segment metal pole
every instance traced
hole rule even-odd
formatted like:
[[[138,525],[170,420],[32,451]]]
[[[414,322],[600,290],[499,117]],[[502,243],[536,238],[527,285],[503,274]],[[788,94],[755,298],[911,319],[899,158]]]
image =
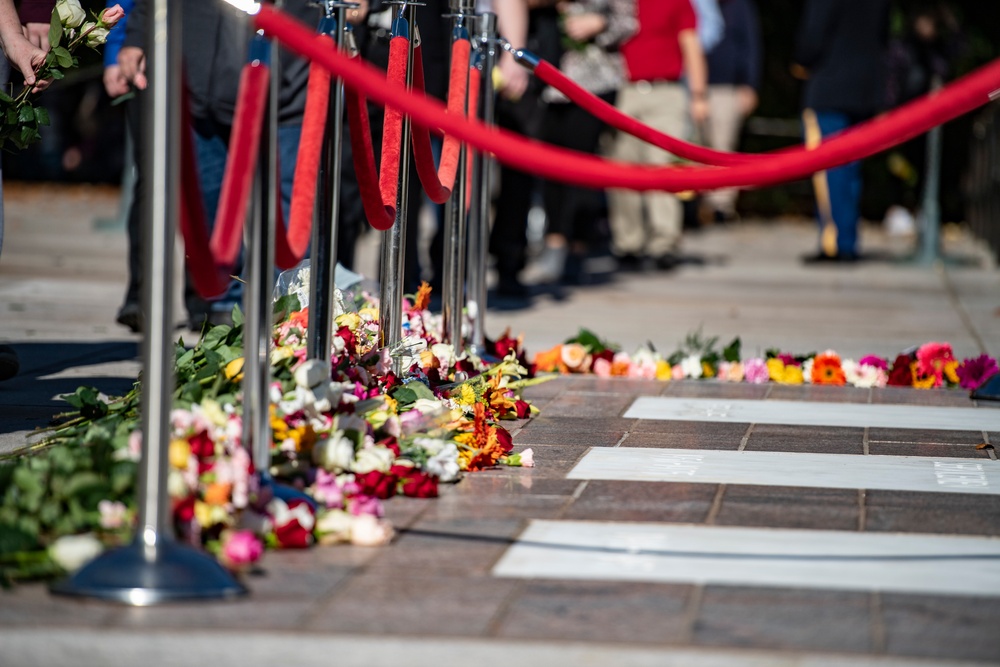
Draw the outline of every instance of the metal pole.
[[[144,371],[142,401],[143,454],[139,472],[138,520],[133,544],[103,554],[69,578],[51,586],[55,594],[100,598],[140,606],[181,599],[234,597],[248,592],[211,556],[176,542],[171,533],[166,479],[168,467],[169,419],[172,406],[174,349],[171,337],[173,326],[173,274],[174,240],[179,212],[179,149],[182,137],[178,104],[180,98],[181,14],[178,8],[170,9],[168,0],[152,0],[149,25],[148,66],[150,85],[146,102],[145,168],[147,193],[144,215],[147,234],[145,261],[148,271],[144,285],[143,300],[148,319],[142,349]]]
[[[470,351],[481,358],[485,353],[485,318],[487,303],[487,276],[491,202],[491,185],[492,159],[487,155],[477,150],[474,154],[473,171],[473,192],[469,230],[469,259],[467,309],[472,319],[472,328],[469,345]],[[482,119],[487,126],[495,124],[495,98],[492,75],[497,60],[498,48],[496,29],[496,14],[484,13],[478,17],[478,35],[482,84],[481,91],[470,91],[470,94],[481,95],[480,106]]]
[[[927,133],[926,165],[921,207],[922,226],[920,240],[920,247],[917,263],[924,265],[931,265],[940,260],[940,203],[939,198],[942,143],[942,127],[938,124]],[[942,82],[939,76],[934,76],[930,90],[936,91],[941,88]]]
[[[407,217],[410,159],[411,123],[409,116],[404,116],[402,122],[395,222],[391,228],[383,233],[380,269],[380,312],[379,345],[398,352],[402,337],[402,283],[405,275],[406,221]],[[413,77],[413,61],[416,37],[416,6],[403,1],[392,27],[392,37],[403,36],[409,40],[406,73],[406,87],[412,87]],[[402,357],[393,354],[394,371],[398,374],[402,371]]]
[[[276,224],[276,208],[279,204],[277,176],[277,132],[279,72],[276,47],[259,32],[251,44],[251,60],[269,63],[270,67],[269,93],[265,116],[261,130],[260,149],[248,235],[244,305],[245,313],[243,403],[244,445],[249,450],[263,486],[269,481],[271,435],[269,410],[270,348],[273,312],[272,297],[274,277],[274,236]]]
[[[442,306],[444,342],[452,344],[458,354],[462,351],[462,316],[465,273],[466,237],[466,210],[465,205],[468,185],[466,175],[468,153],[463,143],[460,148],[455,184],[450,198],[446,204],[442,286],[443,292]],[[453,21],[452,42],[462,39],[470,39],[466,22],[474,10],[474,0],[450,0],[451,16]]]
[[[336,78],[331,83],[329,104],[319,178],[319,203],[312,233],[310,271],[309,320],[307,338],[308,356],[329,365],[331,357],[331,340],[334,317],[335,289],[335,273],[337,258],[339,211],[341,184],[344,97],[344,87],[341,78]],[[320,31],[333,37],[338,51],[343,51],[347,29],[345,18],[347,6],[357,7],[356,3],[340,3],[328,0],[324,5],[326,16],[320,27]]]

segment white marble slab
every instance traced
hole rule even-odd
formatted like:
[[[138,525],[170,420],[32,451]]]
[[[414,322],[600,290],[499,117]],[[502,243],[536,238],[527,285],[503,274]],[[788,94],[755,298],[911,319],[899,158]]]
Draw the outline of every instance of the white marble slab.
[[[1000,597],[1000,539],[975,537],[701,526],[639,523],[534,520],[492,570],[497,577],[607,580],[874,591]]]
[[[987,494],[1000,495],[1000,463],[984,459],[881,456],[805,453],[644,448],[592,448],[567,475],[568,479],[674,482],[758,485]]]
[[[928,430],[947,430],[1000,431],[1000,409],[837,403],[766,400],[677,398],[663,397],[639,397],[629,408],[623,417],[642,419],[822,426],[904,428]]]

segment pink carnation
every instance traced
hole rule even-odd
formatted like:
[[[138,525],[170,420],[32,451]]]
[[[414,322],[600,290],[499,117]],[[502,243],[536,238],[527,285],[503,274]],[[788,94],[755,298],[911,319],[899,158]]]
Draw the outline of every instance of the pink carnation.
[[[744,373],[744,377],[747,382],[753,384],[763,384],[769,381],[770,376],[765,359],[759,358],[753,358],[743,361]]]
[[[251,530],[235,530],[223,532],[221,558],[226,565],[234,569],[251,564],[259,560],[264,550],[263,545],[259,538]]]

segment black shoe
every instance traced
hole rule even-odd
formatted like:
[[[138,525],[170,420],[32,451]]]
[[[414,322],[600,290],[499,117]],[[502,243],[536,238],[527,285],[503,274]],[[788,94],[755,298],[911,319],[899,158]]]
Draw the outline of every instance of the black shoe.
[[[116,317],[116,322],[128,328],[134,333],[138,333],[142,331],[142,315],[139,303],[126,301],[119,310]]]
[[[676,268],[680,263],[679,257],[671,253],[667,253],[653,259],[656,269],[662,271],[670,271]]]
[[[515,276],[509,277],[499,277],[495,290],[496,295],[501,297],[522,299],[530,296],[530,289],[525,285]]]
[[[4,381],[12,378],[16,376],[20,369],[19,357],[15,349],[8,345],[0,345],[0,381]]]
[[[643,265],[645,258],[629,253],[617,257],[618,270],[622,272],[642,272],[644,268]]]
[[[806,256],[802,258],[802,262],[806,265],[829,264],[850,264],[858,262],[858,255],[851,253],[838,253],[830,255],[821,251],[815,254]]]

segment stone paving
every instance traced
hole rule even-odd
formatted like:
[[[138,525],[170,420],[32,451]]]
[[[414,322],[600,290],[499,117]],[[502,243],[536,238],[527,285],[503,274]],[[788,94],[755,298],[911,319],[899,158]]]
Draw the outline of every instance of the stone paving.
[[[249,664],[346,665],[994,665],[1000,663],[1000,590],[985,584],[980,596],[818,588],[496,576],[494,569],[532,520],[607,522],[623,531],[638,524],[839,531],[855,534],[965,536],[1000,542],[1000,495],[814,488],[725,484],[567,479],[568,474],[590,449],[624,447],[840,454],[853,457],[900,456],[977,459],[983,466],[1000,465],[975,445],[1000,442],[1000,435],[973,424],[956,431],[636,419],[623,416],[635,399],[646,396],[773,401],[880,404],[998,409],[1000,404],[972,402],[964,392],[735,385],[574,377],[555,380],[527,390],[542,415],[510,425],[517,448],[534,448],[536,468],[495,470],[469,475],[433,500],[394,498],[385,505],[400,534],[385,548],[338,547],[267,553],[260,571],[246,579],[252,595],[239,601],[132,608],[52,597],[42,585],[25,585],[0,594],[0,666]],[[664,274],[620,277],[599,286],[536,295],[530,308],[489,312],[491,334],[509,323],[533,351],[557,343],[583,324],[629,348],[650,338],[665,351],[700,325],[708,335],[743,336],[746,352],[776,346],[801,351],[832,347],[851,357],[867,352],[886,355],[927,340],[951,340],[958,354],[1000,353],[1000,277],[983,249],[956,230],[946,235],[945,254],[963,261],[930,269],[903,264],[908,246],[868,228],[863,241],[886,258],[846,268],[802,268],[796,259],[810,250],[814,232],[801,221],[763,221],[704,231],[688,240],[687,251],[725,259]],[[52,395],[88,382],[113,394],[136,377],[137,339],[112,323],[124,281],[123,232],[93,223],[93,216],[113,218],[116,210],[113,190],[16,188],[8,191],[8,236],[0,271],[0,337],[23,352],[24,373],[0,388],[0,447],[16,446],[58,409]],[[634,565],[628,550],[616,554],[623,569]]]

